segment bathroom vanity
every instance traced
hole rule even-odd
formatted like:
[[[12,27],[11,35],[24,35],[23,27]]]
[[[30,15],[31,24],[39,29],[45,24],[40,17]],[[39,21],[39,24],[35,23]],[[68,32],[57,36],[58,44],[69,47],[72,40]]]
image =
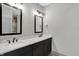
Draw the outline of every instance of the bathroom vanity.
[[[6,42],[2,43],[0,43],[0,55],[3,56],[46,56],[50,54],[51,52],[52,45],[51,47],[52,43],[52,36],[48,34],[43,34],[43,16],[35,15],[34,16],[34,33],[38,33],[42,35],[38,36],[36,36],[32,38],[28,39],[27,38],[26,36],[21,38],[17,41],[16,38],[10,39],[8,39],[8,43],[6,38]],[[15,6],[9,5],[11,4],[4,3],[0,3],[0,36],[7,35],[13,35],[17,34],[15,35],[22,34],[22,9],[19,8]],[[41,13],[41,12],[37,10],[38,14]],[[16,3],[15,5],[17,5]],[[16,43],[15,41],[16,39]]]
[[[36,37],[31,39],[23,40],[22,40],[17,43],[11,44],[13,45],[10,44],[6,46],[4,47],[6,48],[1,48],[0,46],[0,55],[3,56],[46,56],[50,54],[51,53],[52,45],[51,47],[52,43],[52,36],[48,35],[44,35],[41,37]]]

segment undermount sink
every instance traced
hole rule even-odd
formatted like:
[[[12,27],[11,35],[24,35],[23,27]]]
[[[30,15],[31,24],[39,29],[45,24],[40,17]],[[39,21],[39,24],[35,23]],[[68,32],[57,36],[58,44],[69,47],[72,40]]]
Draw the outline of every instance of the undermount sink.
[[[43,40],[43,36],[45,39],[45,35],[41,34],[39,37],[35,37],[30,39],[29,40],[24,37],[19,39],[17,42],[11,43],[13,42],[9,43],[6,41],[4,41],[4,42],[0,44],[0,50],[1,48],[12,47],[10,48],[14,47],[13,48],[17,46],[17,47],[23,45],[30,44],[34,42],[41,41],[42,38]]]

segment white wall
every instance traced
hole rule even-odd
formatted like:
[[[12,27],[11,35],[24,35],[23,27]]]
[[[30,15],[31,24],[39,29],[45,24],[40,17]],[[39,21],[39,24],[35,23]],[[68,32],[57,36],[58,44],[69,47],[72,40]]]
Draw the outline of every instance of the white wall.
[[[22,17],[22,34],[20,35],[12,35],[0,36],[0,40],[12,39],[14,37],[19,38],[24,36],[28,37],[29,36],[33,36],[38,35],[34,33],[34,17],[33,10],[38,10],[43,11],[44,8],[38,4],[36,3],[26,3],[24,4],[23,4]]]
[[[33,10],[38,10],[43,11],[43,7],[38,4],[30,3],[31,4],[28,3],[24,5],[25,8],[23,12],[23,24],[22,22],[23,26],[23,34],[26,35],[31,36],[29,35],[34,35],[34,17]]]
[[[49,30],[49,31],[53,36],[53,51],[58,51],[58,52],[63,54],[66,55],[74,55],[74,56],[78,55],[79,57],[79,4],[74,3],[76,4],[70,3],[71,4],[65,3],[62,4],[61,2],[60,4],[58,3],[54,4],[56,3],[52,4],[47,7],[46,8],[46,18],[45,23],[48,24],[49,28],[48,26]]]

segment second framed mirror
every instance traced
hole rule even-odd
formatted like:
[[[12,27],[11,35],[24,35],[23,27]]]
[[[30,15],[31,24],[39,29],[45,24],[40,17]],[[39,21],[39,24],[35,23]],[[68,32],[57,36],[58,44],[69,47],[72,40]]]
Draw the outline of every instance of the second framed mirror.
[[[36,15],[34,15],[34,33],[42,33],[43,31],[43,17]]]

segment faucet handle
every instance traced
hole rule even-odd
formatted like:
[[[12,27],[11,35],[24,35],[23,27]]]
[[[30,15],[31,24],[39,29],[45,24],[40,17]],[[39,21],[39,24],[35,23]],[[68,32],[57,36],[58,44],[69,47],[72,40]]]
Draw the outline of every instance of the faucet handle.
[[[12,40],[13,44],[16,40],[17,43],[18,39],[17,38],[13,38],[13,42]]]
[[[11,43],[10,40],[7,40],[9,44]]]
[[[18,42],[18,39],[16,39],[16,42]]]
[[[16,38],[14,37],[12,41],[14,44],[14,42]]]

